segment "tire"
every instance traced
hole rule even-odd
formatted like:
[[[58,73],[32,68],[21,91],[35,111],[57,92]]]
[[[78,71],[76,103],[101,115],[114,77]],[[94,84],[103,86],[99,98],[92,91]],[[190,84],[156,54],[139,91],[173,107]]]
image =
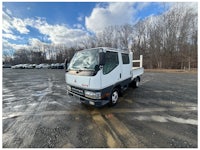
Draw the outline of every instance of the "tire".
[[[117,102],[119,97],[119,92],[117,88],[115,88],[112,92],[110,96],[110,101],[109,106],[113,106],[116,105]]]
[[[139,84],[140,80],[138,76],[137,78],[136,78],[132,81],[131,86],[134,88],[138,88],[139,86]]]
[[[135,84],[135,88],[138,88],[139,86],[139,82],[140,82],[138,78],[136,78]]]

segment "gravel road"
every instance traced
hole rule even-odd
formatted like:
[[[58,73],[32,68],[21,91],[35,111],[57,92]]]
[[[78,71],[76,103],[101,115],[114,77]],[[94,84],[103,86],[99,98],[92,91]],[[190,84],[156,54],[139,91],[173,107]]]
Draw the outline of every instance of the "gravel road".
[[[2,144],[4,148],[74,148],[80,148],[84,147],[95,148],[136,148],[197,148],[197,128],[198,124],[197,117],[197,74],[181,73],[165,73],[145,72],[139,88],[134,89],[130,88],[120,97],[117,105],[113,107],[94,108],[94,107],[81,104],[77,98],[66,95],[66,87],[63,70],[56,70],[46,69],[38,70],[34,69],[30,70],[7,69],[3,69],[3,100],[2,121],[3,127]]]

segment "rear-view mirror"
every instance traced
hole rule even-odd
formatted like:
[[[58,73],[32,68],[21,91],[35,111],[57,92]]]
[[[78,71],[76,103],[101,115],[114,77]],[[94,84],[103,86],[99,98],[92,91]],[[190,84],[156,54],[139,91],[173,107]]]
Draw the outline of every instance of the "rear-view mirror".
[[[64,65],[65,73],[68,67],[68,59],[65,59]]]

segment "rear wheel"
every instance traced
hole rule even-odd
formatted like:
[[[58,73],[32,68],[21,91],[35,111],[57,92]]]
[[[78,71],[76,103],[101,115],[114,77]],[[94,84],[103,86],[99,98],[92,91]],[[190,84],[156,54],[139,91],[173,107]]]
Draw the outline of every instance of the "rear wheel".
[[[138,88],[139,86],[139,79],[137,78],[135,82],[135,88]]]
[[[132,81],[131,86],[134,88],[138,88],[139,87],[140,79],[138,76],[137,78],[136,78]]]
[[[110,97],[110,101],[109,106],[114,106],[117,102],[119,97],[119,93],[118,89],[114,89],[111,94]]]

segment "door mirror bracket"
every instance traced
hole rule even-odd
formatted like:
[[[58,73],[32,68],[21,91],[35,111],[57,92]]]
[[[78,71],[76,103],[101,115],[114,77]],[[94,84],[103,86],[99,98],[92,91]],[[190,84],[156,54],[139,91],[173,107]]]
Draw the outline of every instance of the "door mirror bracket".
[[[105,65],[105,53],[104,52],[100,52],[99,55],[99,65],[101,66]]]

